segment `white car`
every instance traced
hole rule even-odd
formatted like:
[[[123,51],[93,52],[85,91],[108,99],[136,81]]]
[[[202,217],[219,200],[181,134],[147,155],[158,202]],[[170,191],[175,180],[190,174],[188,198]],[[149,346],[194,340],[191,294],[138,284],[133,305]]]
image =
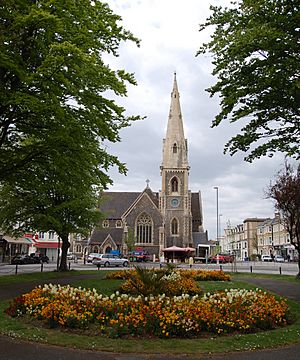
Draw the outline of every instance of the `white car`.
[[[73,261],[77,260],[77,256],[76,255],[72,253],[68,253],[67,256],[67,260],[75,260]]]
[[[87,262],[90,263],[94,262],[92,261],[100,257],[102,254],[96,253],[90,253],[87,258]]]
[[[99,267],[102,266],[106,267],[113,266],[122,266],[126,267],[130,264],[129,263],[128,259],[120,257],[120,256],[113,254],[100,254],[100,256],[96,258],[92,261],[93,264]]]
[[[262,255],[261,258],[262,262],[272,262],[273,260],[271,256],[269,255]]]
[[[274,257],[275,262],[284,262],[285,261],[283,256],[279,255],[275,255],[275,259]]]

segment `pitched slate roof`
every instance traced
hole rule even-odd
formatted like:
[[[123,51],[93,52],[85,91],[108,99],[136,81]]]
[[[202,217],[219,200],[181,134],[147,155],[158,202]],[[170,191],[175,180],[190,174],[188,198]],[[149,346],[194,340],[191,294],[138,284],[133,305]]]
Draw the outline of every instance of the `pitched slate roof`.
[[[100,198],[100,204],[99,208],[106,218],[111,219],[121,219],[122,215],[132,204],[137,198],[140,194],[140,192],[103,192]]]
[[[104,228],[106,229],[100,228],[95,228],[93,232],[90,239],[90,243],[95,244],[102,244],[109,234],[110,234],[113,239],[117,245],[121,245],[122,243],[122,239],[123,229],[121,228]]]
[[[124,213],[136,200],[143,192],[103,192],[100,198],[100,204],[99,208],[106,218],[111,219],[120,219]],[[146,188],[144,191],[158,208],[159,201],[158,197],[158,193],[154,193],[150,188]]]
[[[191,201],[192,221],[192,231],[194,232],[198,232],[199,226],[203,225],[202,222],[202,215],[200,201],[200,194],[198,193],[192,193],[191,196]]]

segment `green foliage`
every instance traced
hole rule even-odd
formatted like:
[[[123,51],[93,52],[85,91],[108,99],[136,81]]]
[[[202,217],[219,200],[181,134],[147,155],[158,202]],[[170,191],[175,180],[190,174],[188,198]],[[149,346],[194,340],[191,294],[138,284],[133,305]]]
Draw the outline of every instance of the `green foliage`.
[[[56,231],[62,240],[63,248],[61,270],[66,269],[66,258],[69,232],[86,233],[100,220],[97,208],[99,192],[111,182],[107,172],[111,166],[117,166],[121,174],[127,171],[119,159],[106,151],[106,143],[120,141],[119,131],[140,117],[126,117],[124,108],[116,104],[114,98],[126,95],[126,84],[136,84],[133,75],[121,70],[112,70],[103,60],[104,55],[117,56],[120,43],[127,40],[138,43],[137,39],[119,24],[120,18],[109,9],[108,5],[98,0],[59,1],[47,0],[28,1],[24,0],[8,0],[0,4],[1,17],[0,28],[0,195],[0,225],[4,231],[16,233],[32,229]]]
[[[166,271],[158,271],[154,269],[149,269],[135,266],[136,274],[131,276],[128,281],[129,281],[131,286],[135,289],[136,293],[145,297],[151,295],[155,295],[164,293],[164,283],[161,279],[166,275]]]
[[[127,294],[140,295],[144,297],[153,296],[164,294],[168,296],[177,296],[182,294],[197,295],[202,294],[202,290],[198,286],[195,281],[193,272],[183,272],[185,273],[176,272],[174,267],[169,266],[169,267],[162,269],[149,269],[136,266],[134,271],[129,271],[124,275],[126,280],[119,288],[120,291]],[[118,278],[118,275],[109,278]]]
[[[128,228],[127,238],[126,238],[124,242],[125,242],[128,251],[132,251],[135,248],[136,238],[134,234],[134,232],[132,228]]]
[[[225,146],[225,151],[233,155],[238,151],[249,152],[244,160],[251,161],[265,155],[271,156],[277,151],[281,151],[289,156],[300,157],[299,109],[300,97],[299,66],[300,59],[299,46],[299,34],[300,10],[298,0],[241,0],[233,2],[231,8],[211,7],[212,14],[200,28],[200,32],[212,25],[214,30],[211,40],[207,43],[202,45],[198,53],[212,52],[214,66],[213,75],[217,75],[219,81],[207,90],[212,95],[219,94],[221,98],[221,110],[213,122],[212,127],[218,126],[222,122],[228,118],[232,123],[246,118],[247,124],[241,129],[241,133],[233,137]]]
[[[286,162],[284,168],[280,170],[273,184],[271,184],[267,190],[267,196],[275,201],[275,207],[281,215],[283,224],[289,233],[291,244],[295,246],[296,250],[300,253],[300,163],[296,170]],[[298,265],[299,271],[296,277],[300,278],[300,258],[298,258]]]

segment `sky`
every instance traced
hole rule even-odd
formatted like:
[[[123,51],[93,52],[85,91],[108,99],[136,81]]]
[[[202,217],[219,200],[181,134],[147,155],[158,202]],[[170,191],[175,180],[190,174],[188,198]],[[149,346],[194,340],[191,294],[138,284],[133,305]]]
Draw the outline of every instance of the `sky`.
[[[216,128],[211,129],[211,124],[219,109],[219,97],[211,98],[205,90],[217,81],[211,74],[213,67],[210,55],[195,55],[201,44],[209,39],[211,31],[199,32],[199,26],[210,14],[209,5],[230,6],[229,0],[127,0],[106,0],[114,12],[122,17],[122,25],[142,41],[139,48],[129,41],[121,45],[118,58],[106,58],[113,69],[123,69],[135,75],[138,85],[128,87],[128,96],[117,100],[126,110],[126,114],[146,116],[146,119],[135,122],[129,127],[121,131],[121,142],[108,145],[108,151],[117,156],[128,168],[127,176],[121,175],[115,170],[109,171],[113,182],[110,191],[143,191],[146,186],[146,179],[150,179],[150,188],[154,191],[159,191],[161,187],[160,167],[162,159],[162,142],[165,137],[174,75],[176,71],[185,132],[185,136],[188,140],[189,162],[190,166],[189,187],[192,192],[201,191],[202,199],[204,228],[208,231],[209,239],[215,239],[217,230],[217,190],[213,187],[218,187],[219,230],[221,234],[227,225],[235,226],[242,223],[245,218],[260,217],[274,217],[274,207],[270,199],[266,199],[265,190],[285,162],[282,154],[257,160],[250,164],[243,161],[244,153],[232,156],[223,154],[224,144],[239,131],[241,124],[223,123]]]

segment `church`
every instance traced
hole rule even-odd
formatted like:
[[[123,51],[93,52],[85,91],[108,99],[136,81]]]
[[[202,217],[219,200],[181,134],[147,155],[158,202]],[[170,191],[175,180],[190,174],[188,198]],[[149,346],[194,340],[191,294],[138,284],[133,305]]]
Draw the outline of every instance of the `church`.
[[[128,236],[132,237],[136,247],[140,248],[157,257],[161,256],[164,248],[172,246],[187,247],[196,247],[201,243],[207,242],[207,232],[204,232],[201,193],[189,191],[189,174],[190,168],[188,158],[188,144],[184,134],[184,129],[177,81],[175,72],[166,134],[162,146],[162,159],[160,170],[162,183],[160,192],[156,192],[151,189],[148,181],[145,189],[141,192],[102,192],[99,207],[105,218],[97,229],[95,228],[89,240],[88,247],[90,252],[107,253],[117,249],[122,253],[127,254]]]

